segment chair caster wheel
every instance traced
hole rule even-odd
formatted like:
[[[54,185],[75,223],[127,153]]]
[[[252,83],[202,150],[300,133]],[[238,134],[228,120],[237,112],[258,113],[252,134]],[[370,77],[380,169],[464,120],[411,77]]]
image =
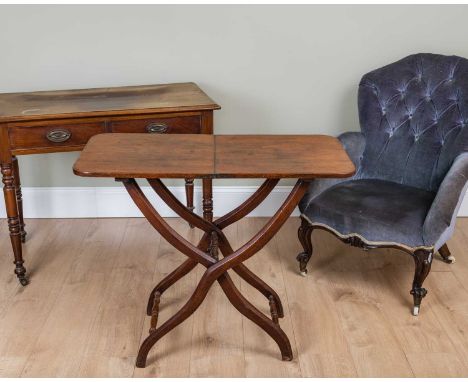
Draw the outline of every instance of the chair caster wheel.
[[[418,316],[420,311],[420,306],[414,306],[413,309],[412,313],[413,315],[414,316]]]

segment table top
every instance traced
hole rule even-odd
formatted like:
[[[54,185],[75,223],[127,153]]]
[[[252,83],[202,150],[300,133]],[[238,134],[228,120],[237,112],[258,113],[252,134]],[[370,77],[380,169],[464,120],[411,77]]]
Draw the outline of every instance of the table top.
[[[179,135],[133,134],[99,134],[91,138],[72,169],[76,175],[91,177],[137,178],[300,178],[307,179],[329,177],[347,177],[354,174],[355,167],[338,139],[323,135],[214,135],[183,134]]]
[[[213,110],[221,108],[212,100],[194,83],[176,83],[174,84],[135,86],[52,91],[44,91],[21,93],[0,93],[0,122],[54,118],[110,115],[152,113],[161,111],[168,112],[198,110]]]

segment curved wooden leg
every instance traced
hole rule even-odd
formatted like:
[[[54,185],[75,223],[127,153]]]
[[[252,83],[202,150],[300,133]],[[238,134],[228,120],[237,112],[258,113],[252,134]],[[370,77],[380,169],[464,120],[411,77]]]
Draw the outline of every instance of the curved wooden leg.
[[[135,365],[140,368],[145,367],[148,353],[155,343],[165,335],[192,315],[198,308],[204,300],[210,288],[215,280],[203,276],[202,279],[189,299],[183,307],[173,316],[158,328],[151,332],[149,336],[144,341],[140,347]]]
[[[208,267],[216,263],[216,261],[204,252],[180,235],[173,229],[168,224],[155,209],[146,197],[139,186],[134,179],[115,179],[119,181],[122,181],[129,195],[148,221],[161,235],[164,238],[177,249],[188,257],[198,262],[206,267]]]
[[[155,294],[158,293],[160,297],[167,289],[193,270],[197,266],[198,262],[192,259],[188,259],[158,283],[154,288],[150,294],[147,305],[147,315],[149,316],[154,315],[154,311],[153,307],[155,299]],[[197,247],[205,251],[208,244],[208,238],[205,234]]]
[[[154,314],[153,307],[155,299],[155,295],[157,292],[160,298],[163,292],[194,269],[198,263],[191,259],[187,259],[177,268],[168,275],[156,285],[150,294],[147,305],[147,315],[150,316]]]
[[[259,326],[269,334],[277,343],[280,349],[283,360],[292,360],[292,351],[289,340],[277,323],[275,323],[260,312],[241,295],[226,272],[225,273],[219,277],[219,282],[226,294],[230,302],[235,306],[237,310]],[[136,362],[137,367],[142,368],[146,366],[147,355],[155,343],[177,326],[183,322],[195,312],[202,303],[214,281],[207,270],[202,278],[195,291],[185,305],[173,316],[158,328],[151,331],[150,335],[146,338],[140,347]]]
[[[21,241],[24,243],[26,239],[26,235],[24,219],[23,214],[23,204],[21,186],[19,167],[18,161],[17,157],[13,157],[12,161],[13,167],[13,172],[17,203],[18,213],[19,218],[20,230]]]
[[[244,265],[240,263],[240,265],[233,268],[233,269],[239,276],[265,296],[269,301],[273,299],[278,317],[283,319],[284,315],[284,310],[280,298],[275,290],[259,278]],[[198,263],[188,258],[187,260],[157,284],[150,294],[147,305],[147,315],[149,316],[154,315],[153,307],[155,299],[155,294],[158,293],[159,297],[171,286],[186,275],[195,268]],[[226,251],[224,244],[220,244],[220,248],[224,256],[232,253],[232,249],[230,252]],[[202,249],[206,248],[207,242],[205,242],[203,246],[199,243],[199,248]]]
[[[430,271],[434,252],[422,249],[414,251],[413,257],[415,262],[415,272],[413,284],[411,292],[410,292],[413,297],[414,302],[413,313],[415,316],[419,315],[420,307],[422,300],[427,294],[427,290],[422,287],[423,283]]]
[[[167,188],[159,179],[148,179],[148,183],[163,201],[180,216],[198,228],[202,229],[207,234],[216,231],[219,241],[219,246],[224,256],[231,254],[233,250],[221,229],[226,227],[234,223],[249,213],[265,199],[274,188],[279,181],[278,179],[269,179],[265,180],[255,193],[234,210],[219,218],[213,223],[207,221],[189,211]],[[284,317],[282,304],[278,295],[273,289],[254,274],[244,265],[242,264],[233,268],[236,273],[252,286],[261,292],[269,301],[272,299],[275,305],[271,308],[275,310],[279,318]],[[190,266],[186,264],[177,269],[163,280],[160,284],[165,284],[166,279],[173,279],[174,276],[181,276],[173,280],[176,281],[189,272],[184,273],[184,266]],[[157,286],[150,296],[147,312],[150,316],[151,308],[156,290],[163,292],[162,288]]]
[[[455,258],[450,252],[448,247],[447,244],[444,244],[439,250],[439,254],[440,254],[444,262],[451,264],[455,263],[456,259]]]
[[[189,210],[173,195],[160,179],[147,179],[148,183],[163,201],[175,212],[181,217],[206,233],[209,233],[214,230],[218,233],[223,229],[241,219],[256,208],[271,192],[279,181],[279,179],[268,179],[258,188],[256,192],[252,195],[238,207],[218,219],[214,222],[208,221]],[[122,179],[120,181],[126,181]]]
[[[262,280],[253,273],[248,267],[243,264],[239,264],[238,266],[232,268],[240,277],[250,285],[256,289],[261,293],[269,300],[272,311],[272,316],[275,312],[279,318],[284,318],[284,310],[279,296],[275,290]],[[222,253],[224,257],[234,252],[226,238],[223,233],[219,238],[219,246]],[[275,304],[273,307],[271,304]]]
[[[19,215],[16,197],[16,192],[14,183],[13,168],[12,163],[1,163],[2,180],[5,186],[3,187],[8,225],[10,234],[10,238],[14,255],[15,273],[20,283],[24,286],[28,284],[28,280],[26,276],[26,271],[22,254],[21,232]]]
[[[301,244],[304,250],[304,252],[299,253],[296,258],[299,263],[300,269],[300,273],[305,277],[307,273],[307,265],[313,253],[312,238],[311,239],[313,228],[307,220],[301,217],[301,224],[298,230],[298,237]]]
[[[207,269],[189,300],[177,313],[158,328],[153,328],[150,334],[141,345],[137,358],[136,367],[145,367],[148,353],[152,346],[162,337],[193,314],[203,301],[212,285],[216,280],[220,283],[232,304],[243,314],[265,330],[278,343],[284,360],[292,360],[292,353],[289,341],[285,333],[280,329],[276,319],[271,320],[262,314],[239,293],[228,276],[227,271],[238,266],[256,253],[267,244],[281,227],[290,215],[299,201],[307,190],[307,183],[299,179],[289,195],[275,214],[258,233],[236,251],[228,254],[223,259],[218,261],[210,257],[199,248],[194,246],[169,227],[146,198],[136,183],[134,179],[124,179],[124,184],[129,194],[148,220],[168,242],[185,254],[192,260],[204,265]],[[227,241],[221,233],[222,242],[225,246],[225,251],[232,251]],[[159,295],[155,292],[155,300],[159,300]],[[219,228],[215,231],[218,238]],[[272,313],[276,310],[272,308]]]
[[[272,288],[266,283],[255,275],[247,266],[241,264],[233,268],[233,271],[237,273],[241,278],[265,296],[268,300],[270,304],[272,311],[272,315],[277,314],[278,318],[284,318],[284,310],[279,296],[276,291]],[[275,306],[271,306],[272,302]]]
[[[270,319],[262,313],[243,297],[226,272],[218,280],[218,281],[229,300],[238,311],[260,327],[269,334],[278,345],[282,356],[282,360],[288,361],[292,360],[293,356],[290,342],[287,336],[277,323],[273,320]]]

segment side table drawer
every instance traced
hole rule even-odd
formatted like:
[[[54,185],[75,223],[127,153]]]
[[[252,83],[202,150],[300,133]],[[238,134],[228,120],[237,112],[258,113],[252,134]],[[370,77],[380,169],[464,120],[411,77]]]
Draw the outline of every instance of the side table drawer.
[[[26,125],[28,126],[16,125],[9,125],[9,135],[11,148],[21,150],[25,149],[48,148],[69,147],[85,145],[92,136],[105,132],[105,125],[103,121],[99,122],[93,121],[87,122],[83,121],[77,122],[53,122],[46,125]]]
[[[200,115],[190,115],[186,116],[163,117],[157,116],[142,117],[118,120],[111,121],[111,130],[115,133],[154,133],[185,134],[197,134],[201,132],[201,120]]]

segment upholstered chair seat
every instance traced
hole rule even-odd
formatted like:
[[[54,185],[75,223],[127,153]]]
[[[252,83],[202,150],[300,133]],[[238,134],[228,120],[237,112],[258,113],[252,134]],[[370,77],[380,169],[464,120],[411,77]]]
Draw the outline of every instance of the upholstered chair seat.
[[[455,262],[446,244],[453,232],[457,213],[467,187],[468,171],[468,60],[460,57],[429,54],[416,54],[364,75],[359,85],[358,104],[361,132],[348,132],[338,136],[358,170],[351,179],[325,179],[311,181],[308,192],[299,205],[301,213],[301,224],[298,235],[305,251],[298,255],[301,273],[306,274],[308,261],[312,255],[312,245],[311,236],[313,229],[323,229],[332,232],[344,242],[367,249],[378,247],[398,248],[413,256],[416,268],[411,293],[414,299],[413,315],[419,314],[421,301],[428,291],[421,286],[430,270],[434,254],[438,251],[447,263]]]
[[[411,247],[425,246],[423,235],[423,225],[425,218],[435,196],[433,192],[393,182],[375,179],[361,179],[344,182],[331,187],[310,201],[303,211],[303,217],[313,216],[313,223],[333,228],[339,235],[348,236],[357,235],[370,246],[377,246],[383,242],[388,243],[402,244]]]

